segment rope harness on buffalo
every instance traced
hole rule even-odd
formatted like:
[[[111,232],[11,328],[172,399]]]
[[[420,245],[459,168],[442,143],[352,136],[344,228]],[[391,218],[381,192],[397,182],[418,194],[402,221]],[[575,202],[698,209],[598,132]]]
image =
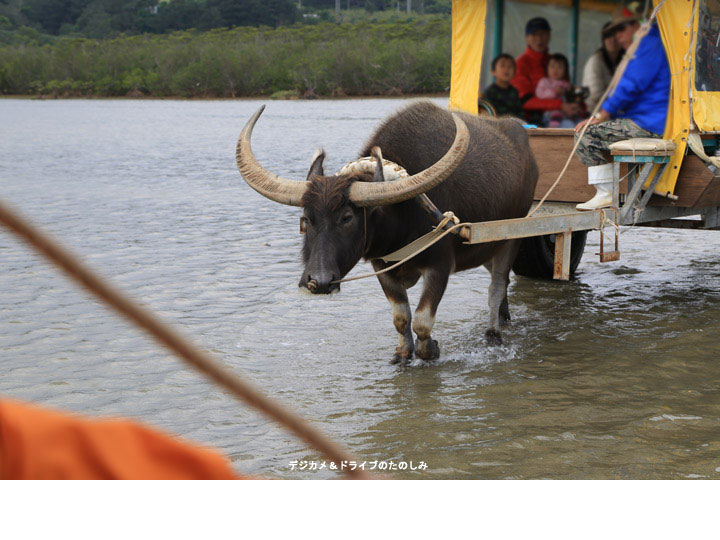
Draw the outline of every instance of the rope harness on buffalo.
[[[436,243],[449,234],[459,234],[468,240],[469,234],[462,234],[471,223],[461,223],[459,218],[451,211],[441,212],[432,202],[427,195],[423,193],[414,198],[427,213],[438,222],[432,231],[418,238],[409,244],[395,251],[379,258],[385,262],[396,262],[396,263],[380,271],[344,279],[332,281],[331,283],[342,283],[376,276],[390,271],[415,257]],[[387,182],[409,177],[409,173],[398,164],[382,158],[380,147],[372,147],[371,156],[361,158],[342,167],[338,173],[346,175],[356,173],[376,173],[378,167],[382,167],[383,177]],[[367,235],[367,218],[366,211],[364,208],[363,257],[367,248],[365,247]],[[317,283],[310,279],[307,287],[312,291],[317,287]],[[454,224],[448,227],[450,223]]]
[[[432,246],[449,234],[458,234],[462,228],[471,225],[471,223],[461,223],[457,217],[451,212],[446,212],[443,220],[434,230],[419,238],[397,251],[380,258],[386,262],[396,260],[405,253],[408,252],[406,256],[393,265],[379,271],[349,278],[334,281],[331,283],[342,283],[376,276],[390,271],[410,260]],[[452,227],[442,230],[451,220],[455,223]]]

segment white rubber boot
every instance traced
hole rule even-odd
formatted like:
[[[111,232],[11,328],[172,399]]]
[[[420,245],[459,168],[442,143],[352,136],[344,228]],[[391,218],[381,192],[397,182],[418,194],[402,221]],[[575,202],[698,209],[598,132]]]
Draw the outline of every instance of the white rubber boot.
[[[588,184],[593,185],[596,189],[596,195],[588,201],[577,205],[576,210],[593,210],[610,206],[612,205],[612,193],[614,170],[614,163],[606,164],[588,167]]]

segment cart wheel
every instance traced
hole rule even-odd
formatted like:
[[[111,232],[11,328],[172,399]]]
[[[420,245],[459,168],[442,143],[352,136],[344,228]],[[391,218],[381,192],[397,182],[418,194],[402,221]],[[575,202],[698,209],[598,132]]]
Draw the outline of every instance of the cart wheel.
[[[492,104],[488,101],[482,98],[478,98],[478,115],[487,114],[493,117],[498,116],[496,110]]]
[[[554,268],[555,235],[545,235],[547,236],[530,237],[522,239],[520,249],[512,267],[515,274],[527,277],[546,279],[552,279]],[[587,231],[572,232],[571,249],[570,275],[573,275],[582,257],[586,241]]]

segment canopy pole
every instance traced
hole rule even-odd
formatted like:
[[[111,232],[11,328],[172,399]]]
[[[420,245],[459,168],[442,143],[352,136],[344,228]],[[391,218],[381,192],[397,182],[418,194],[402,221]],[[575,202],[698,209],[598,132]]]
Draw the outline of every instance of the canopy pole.
[[[494,0],[494,14],[495,18],[493,32],[493,55],[491,60],[495,58],[503,52],[503,40],[504,18],[504,0]]]
[[[580,0],[573,0],[572,3],[571,22],[570,35],[570,66],[573,84],[578,84],[578,50],[579,26]]]

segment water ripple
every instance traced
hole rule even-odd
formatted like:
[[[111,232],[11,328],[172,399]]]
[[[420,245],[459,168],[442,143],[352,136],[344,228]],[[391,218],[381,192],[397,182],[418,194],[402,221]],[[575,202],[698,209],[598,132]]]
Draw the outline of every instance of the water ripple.
[[[277,205],[256,195],[239,177],[232,157],[239,129],[260,103],[256,101],[56,101],[1,100],[0,194],[63,240],[93,266],[222,359],[367,460],[427,461],[428,470],[402,473],[408,478],[720,478],[720,367],[717,340],[720,330],[720,237],[715,232],[626,229],[621,237],[622,262],[601,265],[593,254],[599,250],[597,233],[591,233],[576,281],[564,283],[513,278],[510,288],[512,323],[504,330],[504,345],[490,348],[484,343],[489,277],[483,269],[453,276],[438,313],[435,332],[443,354],[438,362],[415,361],[404,370],[388,364],[397,340],[390,311],[376,280],[346,283],[341,293],[323,299],[299,293],[299,209]],[[320,459],[280,428],[230,399],[77,289],[4,232],[0,236],[0,394],[94,415],[130,416],[223,450],[241,472],[273,477],[330,478],[333,472],[290,471],[292,459]],[[282,176],[303,179],[313,150],[322,145],[328,151],[327,170],[335,170],[355,155],[380,118],[403,103],[399,100],[272,102],[255,130],[253,145],[260,162]],[[418,301],[418,288],[410,290],[411,303]],[[371,270],[362,263],[352,275]]]

